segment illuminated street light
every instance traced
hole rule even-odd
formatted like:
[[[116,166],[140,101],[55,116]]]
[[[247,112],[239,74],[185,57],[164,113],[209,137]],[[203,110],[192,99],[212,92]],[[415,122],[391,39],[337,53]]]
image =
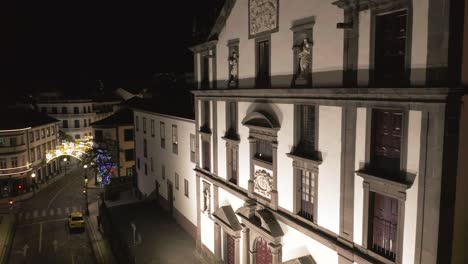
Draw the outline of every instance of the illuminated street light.
[[[85,169],[89,166],[86,164],[82,167]]]
[[[36,188],[35,184],[35,180],[36,174],[33,172],[31,175],[32,179],[32,182],[33,186],[32,184],[33,191],[34,196],[35,194],[35,186]]]

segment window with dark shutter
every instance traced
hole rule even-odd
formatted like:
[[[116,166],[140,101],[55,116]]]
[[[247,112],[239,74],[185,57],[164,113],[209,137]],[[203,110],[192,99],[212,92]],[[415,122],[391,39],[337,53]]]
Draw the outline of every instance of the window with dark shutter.
[[[207,56],[203,56],[202,61],[202,78],[201,85],[202,83],[202,88],[208,89],[209,87],[209,57]]]
[[[402,132],[402,120],[403,114],[401,111],[389,110],[374,110],[373,113],[373,160],[371,161],[373,169],[376,173],[384,177],[394,180],[401,180],[400,173],[401,140]]]
[[[230,179],[229,179],[232,183],[237,184],[238,182],[238,176],[237,167],[238,167],[237,163],[238,155],[238,151],[236,148],[232,147],[230,149],[229,147],[230,154],[230,158],[228,166],[229,166],[230,172]]]
[[[371,203],[369,208],[370,212],[369,226],[370,230],[369,235],[369,243],[371,250],[393,261],[396,257],[397,241],[398,213],[398,200],[378,193],[371,192],[370,201]]]
[[[269,75],[270,61],[269,46],[269,42],[270,41],[266,40],[265,41],[261,41],[257,43],[257,57],[258,55],[257,61],[258,65],[257,74],[257,87],[268,87],[270,83],[269,82]]]
[[[376,35],[375,52],[375,76],[376,82],[384,84],[394,83],[405,79],[405,59],[406,51],[407,19],[407,10],[395,12],[376,16],[376,22],[375,31]]]
[[[228,117],[227,123],[228,127],[227,128],[227,132],[228,136],[236,137],[237,133],[237,103],[235,102],[228,102],[227,105],[227,112],[228,110],[227,119]]]
[[[300,121],[299,119],[300,125],[300,140],[298,148],[299,152],[309,157],[314,155],[315,149],[315,107],[310,105],[304,105],[300,107]]]
[[[202,150],[203,156],[202,160],[203,162],[203,167],[204,169],[209,171],[210,169],[210,142],[205,140],[203,140],[202,143]]]
[[[203,101],[203,127],[205,130],[209,130],[210,126],[210,102],[208,101]]]
[[[305,218],[311,220],[313,219],[314,206],[315,186],[315,176],[312,172],[305,170],[301,170],[301,208],[298,214]]]

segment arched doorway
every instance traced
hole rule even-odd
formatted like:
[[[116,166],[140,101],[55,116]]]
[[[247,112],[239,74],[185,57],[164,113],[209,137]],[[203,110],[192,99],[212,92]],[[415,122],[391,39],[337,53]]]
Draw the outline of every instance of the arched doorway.
[[[255,264],[271,264],[272,262],[272,257],[271,250],[269,249],[267,241],[261,237],[258,237],[256,241],[256,260]]]

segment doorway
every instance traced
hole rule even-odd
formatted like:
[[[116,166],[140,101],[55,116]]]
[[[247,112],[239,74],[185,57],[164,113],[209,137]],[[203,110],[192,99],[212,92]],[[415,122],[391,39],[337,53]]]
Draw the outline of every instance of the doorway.
[[[167,183],[168,193],[168,207],[169,213],[172,217],[173,213],[173,187],[172,182],[168,181]]]

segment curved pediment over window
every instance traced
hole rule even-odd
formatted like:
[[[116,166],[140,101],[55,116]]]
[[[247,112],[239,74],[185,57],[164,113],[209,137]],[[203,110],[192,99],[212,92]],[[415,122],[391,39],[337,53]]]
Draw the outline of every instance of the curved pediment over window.
[[[274,129],[276,130],[280,128],[280,126],[276,118],[267,113],[259,112],[252,112],[248,114],[247,114],[245,118],[242,120],[242,124],[246,126],[252,126],[270,129]]]

